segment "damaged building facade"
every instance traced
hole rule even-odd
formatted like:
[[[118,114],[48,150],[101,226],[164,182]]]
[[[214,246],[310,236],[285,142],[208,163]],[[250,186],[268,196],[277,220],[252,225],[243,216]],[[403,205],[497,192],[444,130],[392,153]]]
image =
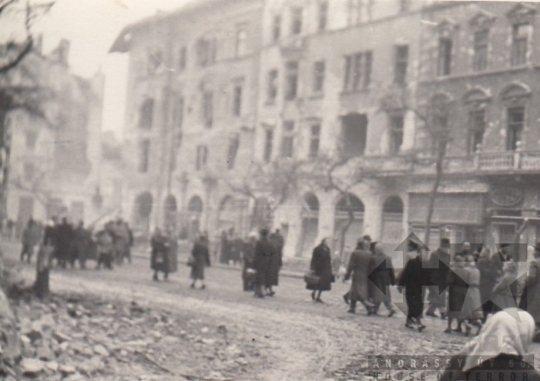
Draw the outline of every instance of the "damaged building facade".
[[[167,225],[191,238],[206,230],[212,239],[229,229],[243,236],[262,225],[281,229],[286,238],[285,256],[305,258],[322,238],[330,237],[334,251],[349,251],[364,233],[389,245],[390,253],[411,231],[423,236],[427,215],[427,203],[435,179],[434,158],[443,149],[443,176],[435,202],[430,247],[443,235],[455,242],[512,241],[526,216],[530,222],[521,240],[533,243],[537,239],[538,193],[535,185],[538,168],[538,117],[532,105],[537,92],[538,36],[537,5],[505,3],[423,3],[400,0],[390,1],[310,0],[227,1],[207,0],[167,14],[160,14],[125,28],[111,50],[130,53],[130,67],[125,135],[130,168],[126,173],[128,194],[123,209],[138,229]],[[334,185],[303,172],[298,188],[281,201],[264,189],[244,185],[254,178],[252,169],[278,162],[299,162],[308,167],[322,161],[336,168]],[[442,128],[451,131],[445,145],[435,144],[429,128]]]

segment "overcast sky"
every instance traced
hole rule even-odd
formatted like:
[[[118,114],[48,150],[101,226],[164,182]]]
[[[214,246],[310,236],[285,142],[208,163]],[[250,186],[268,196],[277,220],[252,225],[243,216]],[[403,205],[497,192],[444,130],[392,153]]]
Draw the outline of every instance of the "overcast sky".
[[[193,0],[57,0],[50,12],[41,22],[39,29],[43,29],[44,37],[44,49],[46,53],[56,47],[61,38],[65,38],[71,41],[70,54],[70,64],[73,72],[84,77],[90,77],[100,69],[106,76],[106,83],[104,107],[103,129],[116,131],[120,138],[124,121],[125,99],[127,72],[127,62],[128,54],[108,53],[113,42],[124,26],[145,17],[155,14],[158,9],[165,11],[178,8]]]

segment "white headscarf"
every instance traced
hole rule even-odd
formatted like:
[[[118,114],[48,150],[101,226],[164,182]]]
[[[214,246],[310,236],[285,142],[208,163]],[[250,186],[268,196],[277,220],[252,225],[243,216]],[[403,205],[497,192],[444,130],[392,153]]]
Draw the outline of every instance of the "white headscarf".
[[[479,336],[468,342],[464,351],[467,355],[463,371],[466,372],[480,365],[488,360],[495,358],[502,354],[521,356],[526,355],[533,340],[535,329],[535,322],[532,316],[528,312],[514,308],[509,308],[497,313],[487,320]]]

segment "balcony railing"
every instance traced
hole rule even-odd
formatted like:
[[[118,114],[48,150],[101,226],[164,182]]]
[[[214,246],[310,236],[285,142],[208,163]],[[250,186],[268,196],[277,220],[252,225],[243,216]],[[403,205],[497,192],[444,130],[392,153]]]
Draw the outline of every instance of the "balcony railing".
[[[540,151],[517,151],[485,152],[477,152],[472,155],[464,156],[448,156],[444,158],[443,165],[443,170],[445,173],[501,172],[516,171],[522,172],[535,171],[540,171]],[[358,174],[369,174],[377,176],[385,176],[399,174],[430,174],[434,173],[436,161],[434,157],[390,156],[364,156],[355,163],[358,169]]]

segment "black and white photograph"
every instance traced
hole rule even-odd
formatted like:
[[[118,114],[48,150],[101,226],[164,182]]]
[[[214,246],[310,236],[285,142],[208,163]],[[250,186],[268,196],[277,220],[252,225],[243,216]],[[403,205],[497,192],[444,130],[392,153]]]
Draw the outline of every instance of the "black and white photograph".
[[[0,0],[0,381],[108,381],[540,381],[540,1],[373,0]]]

